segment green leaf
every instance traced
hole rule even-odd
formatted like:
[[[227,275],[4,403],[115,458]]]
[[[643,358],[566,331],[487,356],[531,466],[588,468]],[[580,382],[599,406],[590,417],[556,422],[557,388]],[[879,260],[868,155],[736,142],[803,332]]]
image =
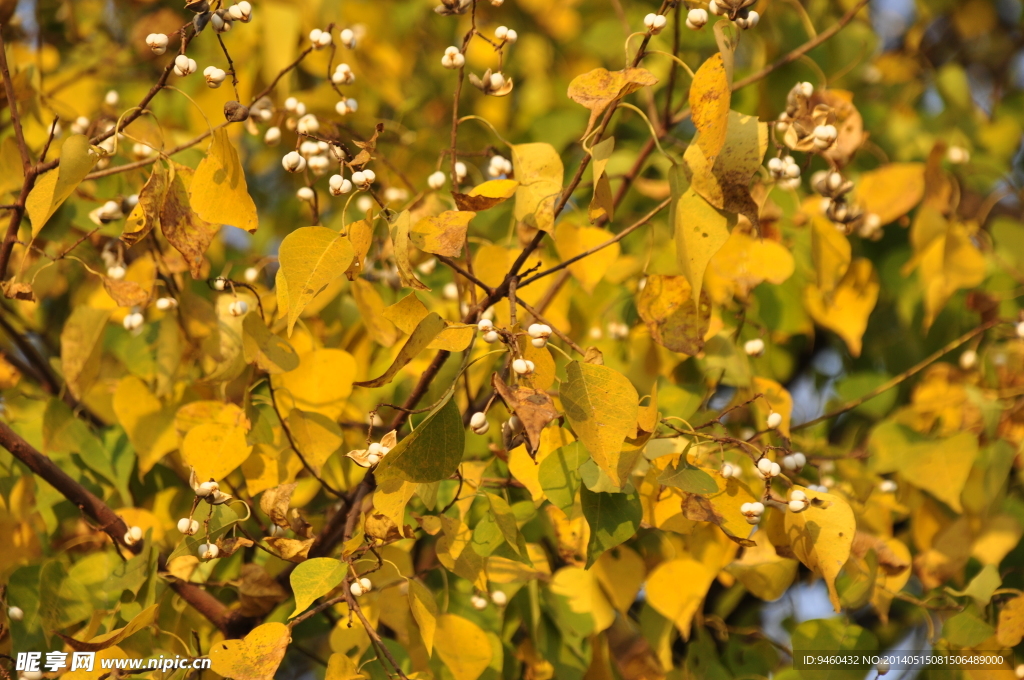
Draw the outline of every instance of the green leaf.
[[[197,168],[190,190],[190,200],[192,208],[201,219],[209,223],[234,226],[252,233],[256,231],[258,223],[257,209],[248,191],[244,172],[236,150],[230,140],[226,128],[220,127],[214,130],[212,142],[206,155]]]
[[[38,178],[26,201],[26,211],[31,223],[33,237],[37,236],[50,218],[62,204],[74,191],[93,168],[98,159],[97,155],[92,151],[87,137],[83,135],[72,135],[61,145],[59,166]]]
[[[278,255],[280,266],[277,276],[277,294],[279,307],[287,312],[287,328],[290,335],[297,320],[305,307],[321,290],[347,270],[355,256],[355,251],[350,241],[339,233],[325,227],[313,226],[296,229],[287,235],[281,244]]]
[[[587,568],[589,568],[603,552],[621,544],[635,535],[639,527],[643,512],[639,497],[636,493],[595,493],[584,487],[580,489],[583,513],[591,532],[587,556]]]
[[[625,469],[632,460],[621,457],[622,445],[626,437],[634,436],[637,428],[638,392],[625,376],[609,367],[575,361],[566,366],[568,379],[561,387],[560,396],[566,415],[578,437],[599,467],[607,473],[616,486],[623,487],[631,470]]]
[[[82,305],[76,306],[65,323],[60,335],[62,369],[68,389],[75,398],[80,399],[98,377],[100,366],[99,358],[102,351],[101,337],[111,314],[110,310],[102,310]]]
[[[379,377],[371,380],[354,382],[353,384],[364,387],[380,387],[391,382],[400,370],[411,361],[422,351],[428,347],[446,327],[445,321],[436,312],[431,312],[419,322],[387,370]]]
[[[517,524],[515,516],[505,499],[494,494],[485,492],[485,495],[488,501],[497,526],[503,538],[508,544],[517,554],[520,552],[518,544],[520,533]]]
[[[699,468],[692,466],[686,461],[684,452],[677,464],[666,468],[658,478],[659,483],[683,490],[689,493],[700,494],[710,494],[718,491],[718,486],[714,479],[707,473]]]
[[[806,621],[798,625],[792,634],[792,647],[795,655],[799,652],[823,653],[852,652],[878,652],[878,642],[874,634],[857,625],[848,625],[838,617],[834,619],[817,619]],[[866,668],[855,666],[851,668],[833,667],[828,668],[827,676],[819,671],[801,671],[801,676],[807,679],[825,677],[829,680],[859,680],[864,677]]]
[[[557,506],[571,518],[576,496],[581,486],[580,468],[589,458],[589,454],[581,442],[573,442],[556,450],[542,460],[539,467],[538,478],[542,488],[548,499]]]
[[[77,651],[96,652],[113,646],[137,632],[151,625],[155,622],[159,604],[153,604],[134,616],[126,626],[95,637],[88,641],[82,641],[63,635],[59,636],[71,647]]]
[[[248,363],[254,363],[262,370],[268,373],[283,373],[296,369],[299,364],[299,357],[295,350],[286,340],[271,332],[259,314],[247,314],[243,321],[243,335],[242,342],[244,359]]]
[[[420,423],[415,430],[399,442],[383,459],[375,471],[380,481],[390,477],[412,482],[428,483],[447,479],[454,473],[462,459],[465,443],[465,433],[460,412],[453,399],[449,396]]]
[[[973,647],[983,642],[996,633],[995,629],[990,625],[969,611],[963,611],[948,619],[943,626],[943,635],[949,643],[957,647]]]
[[[290,582],[295,598],[295,609],[289,618],[293,618],[305,610],[317,599],[325,595],[343,582],[347,573],[348,566],[346,562],[334,558],[322,557],[307,560],[297,565],[290,575]]]

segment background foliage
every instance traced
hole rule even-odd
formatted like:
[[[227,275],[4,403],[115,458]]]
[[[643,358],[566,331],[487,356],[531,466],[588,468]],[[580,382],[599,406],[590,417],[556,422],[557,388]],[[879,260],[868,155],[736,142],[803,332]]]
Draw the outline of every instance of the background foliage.
[[[958,674],[1010,677],[1024,630],[1021,538],[1024,528],[1019,455],[1024,445],[1021,176],[1021,4],[1012,0],[722,3],[733,19],[761,18],[749,31],[717,15],[699,32],[684,25],[692,5],[570,0],[403,2],[256,0],[251,18],[218,35],[203,2],[0,1],[5,84],[0,121],[0,216],[9,226],[1,253],[0,572],[5,589],[0,652],[99,649],[101,657],[211,656],[214,674],[241,679],[278,677],[511,679],[800,677],[789,656],[795,650],[1002,649],[1006,669]],[[281,159],[295,148],[307,159],[301,172],[286,173]],[[172,72],[182,50],[197,64],[191,76]],[[342,178],[357,183],[370,170],[373,182],[338,196]],[[327,29],[333,44],[314,50],[308,33]],[[165,55],[146,46],[151,33],[170,36]],[[441,63],[449,44],[465,59],[458,69]],[[531,343],[530,324],[547,324],[551,338]],[[833,124],[838,138],[816,143],[817,127]],[[224,70],[220,87],[207,86],[209,66]],[[355,76],[331,80],[342,62]]]

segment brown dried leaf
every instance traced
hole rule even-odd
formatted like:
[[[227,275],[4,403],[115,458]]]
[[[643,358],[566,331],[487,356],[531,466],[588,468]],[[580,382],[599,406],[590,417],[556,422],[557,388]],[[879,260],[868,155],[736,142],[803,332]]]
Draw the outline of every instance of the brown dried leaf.
[[[486,210],[497,205],[514,196],[519,184],[518,180],[506,179],[499,179],[485,182],[475,187],[467,193],[452,192],[453,197],[459,210],[478,212]]]
[[[260,501],[260,508],[271,520],[276,525],[285,528],[291,528],[287,517],[291,496],[298,484],[293,482],[275,487],[264,492]]]
[[[349,165],[353,167],[357,166],[361,167],[373,159],[373,153],[376,149],[376,143],[378,137],[384,129],[383,123],[378,123],[371,138],[365,142],[355,141],[352,142],[362,150],[350,161]]]
[[[499,374],[495,372],[492,376],[492,384],[505,403],[520,418],[527,436],[528,447],[533,455],[540,447],[541,431],[560,414],[555,410],[551,397],[546,393],[523,386],[512,389],[503,381]]]
[[[308,551],[315,539],[298,540],[294,539],[279,537],[268,537],[265,540],[276,554],[283,559],[297,563],[304,561],[307,557]]]
[[[156,162],[153,167],[152,173],[138,195],[138,202],[127,217],[124,230],[120,238],[129,248],[146,236],[160,222],[160,212],[168,186],[168,172],[166,166],[160,162]]]
[[[172,162],[174,177],[169,182],[160,213],[159,219],[161,228],[168,241],[185,259],[194,278],[200,278],[204,255],[220,227],[201,220],[191,208],[189,190],[194,173],[191,168]]]
[[[258,617],[269,613],[275,606],[289,597],[288,592],[261,566],[252,563],[241,566],[241,582],[238,588],[239,601],[241,614],[245,616]],[[249,539],[229,539],[233,541],[244,541]]]

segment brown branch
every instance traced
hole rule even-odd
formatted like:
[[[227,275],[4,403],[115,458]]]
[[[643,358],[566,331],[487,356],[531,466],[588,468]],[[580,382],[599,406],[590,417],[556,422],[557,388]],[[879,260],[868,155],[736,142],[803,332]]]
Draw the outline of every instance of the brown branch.
[[[128,528],[122,519],[102,500],[93,494],[67,474],[48,457],[38,451],[13,430],[7,423],[0,422],[0,444],[31,470],[35,474],[43,479],[99,524],[100,528],[117,544],[134,553],[138,553],[142,546],[137,543],[130,546],[123,540]]]
[[[25,140],[17,105],[17,100],[6,56],[5,43],[0,29],[0,71],[2,75],[3,83],[20,156],[22,161],[23,169],[27,176],[33,162]]]
[[[897,386],[909,378],[923,370],[947,353],[968,342],[975,337],[998,325],[1011,322],[1002,319],[996,318],[982,324],[948,343],[915,365],[862,396],[847,403],[837,409],[809,421],[796,425],[791,426],[791,431],[804,429],[825,421],[854,409],[864,403]]]

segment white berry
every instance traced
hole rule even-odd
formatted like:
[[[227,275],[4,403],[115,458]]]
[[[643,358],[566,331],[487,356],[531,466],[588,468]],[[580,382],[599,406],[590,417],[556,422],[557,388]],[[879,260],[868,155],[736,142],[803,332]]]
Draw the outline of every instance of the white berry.
[[[226,78],[226,72],[218,67],[210,66],[204,70],[204,76],[208,86],[214,89],[219,88]]]
[[[1016,335],[1020,338],[1024,339],[1024,321],[1020,321],[1022,322],[1017,323],[1015,329]]]
[[[243,0],[242,1],[230,7],[228,11],[232,19],[246,23],[248,23],[251,19],[252,8],[250,2]]]
[[[175,64],[174,69],[175,74],[182,77],[187,76],[195,72],[198,68],[196,61],[183,54],[179,54],[175,59],[174,64]]]
[[[499,606],[503,606],[507,603],[508,599],[507,594],[502,591],[494,591],[491,595],[491,600],[495,605]]]
[[[147,36],[146,43],[154,54],[161,55],[165,53],[167,48],[169,39],[167,35],[154,33]]]
[[[692,30],[700,30],[707,24],[709,17],[707,10],[700,8],[689,9],[686,21],[686,26]]]
[[[763,340],[759,338],[755,338],[747,341],[744,345],[744,351],[748,356],[757,357],[762,355],[765,349],[765,344]]]
[[[215,544],[204,543],[200,545],[198,551],[201,558],[207,560],[216,558],[219,554],[219,547]]]
[[[208,482],[204,482],[199,485],[196,491],[196,495],[199,497],[206,497],[214,493],[219,490],[219,485],[215,482],[210,481]]]
[[[478,595],[473,595],[470,600],[472,607],[477,610],[481,610],[485,609],[488,605],[488,600]]]
[[[364,591],[362,587],[358,581],[354,581],[350,586],[350,592],[352,596],[356,597],[360,597],[363,595]]]
[[[878,488],[880,492],[885,493],[895,493],[898,487],[895,481],[886,479],[880,482]]]
[[[305,168],[307,163],[305,158],[296,151],[291,151],[283,157],[282,164],[285,170],[293,173],[302,172]]]
[[[132,332],[140,329],[144,322],[144,316],[139,312],[133,312],[126,315],[123,320],[123,326],[127,331]]]
[[[8,618],[13,621],[20,621],[24,618],[24,613],[22,609],[16,606],[10,606],[7,611]]]
[[[372,589],[373,585],[369,578],[364,577],[357,580],[364,593],[368,592]]]
[[[356,39],[354,31],[351,29],[345,28],[340,33],[340,42],[346,47],[350,49],[354,49],[356,45]]]
[[[185,535],[194,535],[198,530],[199,525],[198,521],[187,518],[180,518],[177,524],[178,531]]]
[[[444,186],[446,179],[444,172],[440,171],[436,171],[428,177],[428,186],[434,190],[439,190]]]
[[[483,340],[488,343],[492,344],[500,340],[500,336],[498,332],[493,330],[487,330],[483,335]]]
[[[350,193],[353,187],[352,182],[336,174],[329,179],[329,190],[332,195],[337,196]]]
[[[229,311],[231,315],[237,317],[244,316],[248,311],[248,304],[243,300],[236,300],[229,304]]]
[[[107,269],[107,277],[114,280],[120,280],[124,278],[126,274],[126,270],[124,266],[120,265],[115,265]]]
[[[781,414],[773,411],[768,415],[767,420],[767,424],[768,428],[772,429],[776,429],[782,424],[783,418]]]
[[[797,513],[801,512],[807,508],[809,504],[805,501],[799,500],[791,500],[788,504],[789,510],[792,512]]]

